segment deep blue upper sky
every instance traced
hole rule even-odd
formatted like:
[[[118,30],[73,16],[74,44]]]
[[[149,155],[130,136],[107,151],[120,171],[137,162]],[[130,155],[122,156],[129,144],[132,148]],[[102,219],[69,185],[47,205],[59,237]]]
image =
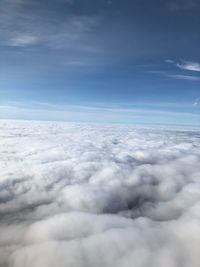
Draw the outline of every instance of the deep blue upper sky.
[[[194,0],[84,0],[1,0],[0,5],[0,118],[71,120],[81,121],[168,124],[200,126],[199,112],[200,80],[200,0]]]

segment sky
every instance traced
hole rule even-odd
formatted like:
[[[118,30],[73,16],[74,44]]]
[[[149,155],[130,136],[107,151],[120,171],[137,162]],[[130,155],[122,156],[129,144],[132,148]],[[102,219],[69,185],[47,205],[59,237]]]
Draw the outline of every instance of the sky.
[[[200,0],[194,0],[128,0],[122,1],[113,0],[0,0],[0,119],[20,119],[53,120],[111,123],[169,125],[200,127],[199,111],[200,107],[200,55],[199,51],[200,43]]]

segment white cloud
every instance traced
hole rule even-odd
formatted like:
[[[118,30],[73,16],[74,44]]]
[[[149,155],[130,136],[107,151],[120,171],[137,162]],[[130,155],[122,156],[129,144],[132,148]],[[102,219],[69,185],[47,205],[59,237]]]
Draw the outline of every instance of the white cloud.
[[[198,267],[200,260],[198,251],[200,244],[200,185],[199,181],[200,173],[199,161],[200,155],[199,131],[176,131],[145,129],[123,126],[99,126],[84,124],[45,122],[35,122],[11,121],[1,120],[0,125],[0,144],[1,148],[0,161],[0,266],[25,267],[52,267],[56,266],[65,267],[95,267],[100,266],[113,267],[146,266],[177,267],[181,264],[186,267]]]
[[[97,104],[85,106],[79,105],[55,105],[48,103],[37,103],[31,102],[26,106],[16,102],[8,105],[0,105],[0,119],[17,119],[21,118],[25,119],[42,120],[68,121],[104,123],[122,123],[149,124],[154,125],[159,124],[163,125],[186,126],[199,127],[199,114],[195,113],[194,110],[186,112],[184,108],[191,107],[191,103],[183,107],[175,104],[173,105],[160,103],[160,105],[153,104],[149,105],[145,103],[138,103],[130,106],[119,104],[115,105],[109,104]],[[169,107],[176,107],[178,111],[169,111]]]
[[[198,106],[200,99],[198,98],[194,101],[193,106]]]
[[[165,61],[166,63],[170,63],[171,64],[172,63],[173,65],[174,61],[170,59],[166,59]]]
[[[192,75],[188,75],[174,74],[167,74],[168,77],[178,79],[192,81],[200,81],[200,77]]]
[[[93,50],[99,50],[99,46],[94,44],[92,34],[96,28],[100,21],[100,16],[96,15],[88,15],[88,16],[72,14],[68,14],[65,19],[57,17],[58,18],[51,17],[51,13],[46,6],[45,3],[37,2],[30,0],[25,1],[21,0],[14,1],[12,0],[4,0],[0,4],[0,8],[2,15],[0,18],[0,23],[2,24],[2,28],[0,31],[0,36],[1,37],[0,45],[20,47],[33,46],[39,44],[45,47],[58,49],[58,48],[75,50],[76,51],[84,51],[93,53]],[[70,0],[65,1],[61,0],[56,4],[62,8],[63,3],[68,5],[73,2]]]
[[[181,69],[185,70],[192,71],[200,72],[200,63],[187,61],[183,61],[182,63],[177,63],[176,66]]]
[[[200,77],[195,75],[190,75],[182,74],[172,73],[165,71],[159,71],[155,70],[157,71],[149,71],[147,72],[151,73],[164,76],[169,78],[182,80],[195,81],[199,81],[200,79]],[[170,61],[164,61],[167,63],[174,64],[173,61],[169,62]],[[176,66],[178,66],[179,65],[177,62]],[[184,68],[182,67],[181,67],[182,69]]]
[[[37,37],[32,35],[21,34],[21,35],[16,36],[10,39],[9,42],[8,42],[10,46],[17,46],[22,47],[27,46],[34,45],[40,42],[40,38]]]

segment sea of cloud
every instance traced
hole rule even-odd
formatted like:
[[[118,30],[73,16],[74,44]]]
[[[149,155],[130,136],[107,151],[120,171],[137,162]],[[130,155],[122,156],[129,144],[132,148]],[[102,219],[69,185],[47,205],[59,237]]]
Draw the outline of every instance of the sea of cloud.
[[[47,122],[18,121],[9,121],[1,120],[0,125],[0,267],[146,267],[200,267],[200,131],[155,129],[146,129],[122,126],[95,125]]]

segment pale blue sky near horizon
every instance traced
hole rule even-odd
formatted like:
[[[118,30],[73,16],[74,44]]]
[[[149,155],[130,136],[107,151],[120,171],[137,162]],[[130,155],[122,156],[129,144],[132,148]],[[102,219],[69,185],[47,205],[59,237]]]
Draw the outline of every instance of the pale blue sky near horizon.
[[[200,43],[200,2],[196,0],[154,0],[150,1],[144,0],[125,1],[115,0],[56,0],[1,0],[0,6],[0,119],[26,119],[75,121],[109,123],[180,125],[195,127],[200,127],[200,55],[199,51]]]

